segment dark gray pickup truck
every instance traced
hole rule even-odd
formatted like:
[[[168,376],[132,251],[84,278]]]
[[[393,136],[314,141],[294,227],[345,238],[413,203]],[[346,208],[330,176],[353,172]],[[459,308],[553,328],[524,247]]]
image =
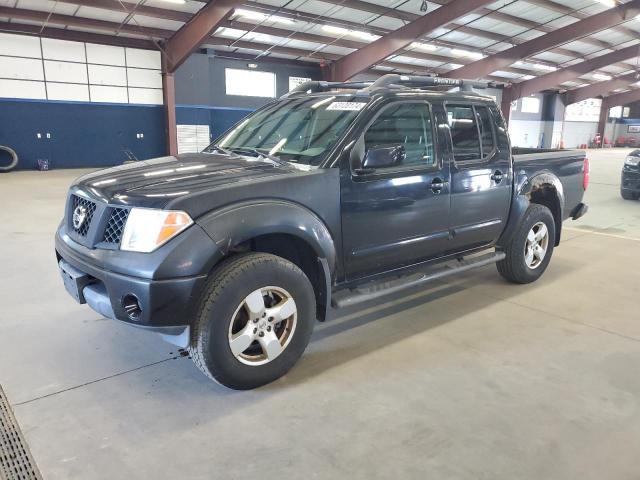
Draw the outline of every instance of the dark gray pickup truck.
[[[98,171],[79,178],[70,188],[65,216],[56,234],[56,255],[65,286],[78,302],[87,304],[101,315],[162,334],[168,341],[189,349],[197,366],[211,378],[233,389],[249,389],[268,383],[285,374],[295,364],[307,346],[315,321],[328,319],[332,309],[359,304],[493,262],[501,275],[510,282],[527,283],[538,279],[549,265],[554,247],[559,244],[563,220],[580,217],[588,210],[582,201],[588,181],[588,162],[583,151],[512,150],[504,120],[494,101],[469,88],[488,86],[477,82],[388,75],[371,84],[311,82],[255,112],[224,134],[202,153],[165,157]]]

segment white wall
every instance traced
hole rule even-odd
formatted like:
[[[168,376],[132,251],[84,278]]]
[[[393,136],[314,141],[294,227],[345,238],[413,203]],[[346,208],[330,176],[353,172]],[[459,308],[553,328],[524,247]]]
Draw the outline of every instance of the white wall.
[[[160,52],[28,36],[0,33],[0,97],[51,100],[63,100],[93,102],[159,104],[163,102]]]
[[[540,143],[540,138],[544,125],[542,121],[516,120],[511,119],[509,123],[509,130],[512,146],[516,147],[537,148]]]
[[[585,144],[589,145],[596,136],[598,123],[596,122],[572,122],[568,121],[564,123],[562,136],[563,138],[565,148],[578,148],[580,145]]]

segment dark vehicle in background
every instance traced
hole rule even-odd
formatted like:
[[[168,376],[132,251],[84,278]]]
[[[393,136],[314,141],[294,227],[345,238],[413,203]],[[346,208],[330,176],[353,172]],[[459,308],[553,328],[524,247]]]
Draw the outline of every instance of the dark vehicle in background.
[[[625,159],[621,177],[621,196],[626,200],[638,200],[640,197],[640,150],[635,150],[628,154],[628,155]]]
[[[583,151],[512,150],[504,120],[494,100],[468,89],[488,85],[458,80],[388,75],[371,84],[310,82],[248,116],[203,152],[160,158],[95,172],[78,179],[69,190],[66,215],[56,234],[56,254],[66,289],[77,299],[106,317],[163,334],[167,340],[189,349],[197,366],[211,378],[234,389],[249,389],[265,384],[287,373],[306,349],[315,321],[329,319],[332,309],[360,304],[493,262],[504,279],[524,285],[542,276],[560,239],[564,219],[581,217],[587,209],[582,200],[588,181],[588,162]]]

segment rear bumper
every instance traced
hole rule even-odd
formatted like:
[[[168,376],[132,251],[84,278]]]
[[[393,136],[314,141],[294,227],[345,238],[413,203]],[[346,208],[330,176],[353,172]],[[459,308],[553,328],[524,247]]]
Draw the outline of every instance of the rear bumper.
[[[119,251],[110,251],[107,258],[97,256],[106,254],[82,246],[70,239],[61,227],[56,234],[56,255],[63,278],[71,276],[64,270],[72,272],[73,279],[66,278],[64,283],[74,283],[76,294],[71,286],[67,288],[79,303],[86,303],[94,310],[105,317],[122,321],[133,326],[151,330],[167,335],[188,337],[188,328],[195,316],[198,302],[206,282],[210,261],[202,261],[198,269],[191,263],[191,270],[199,273],[194,275],[177,276],[185,271],[184,266],[194,259],[194,249],[211,255],[216,249],[211,239],[198,227],[184,232],[185,238],[173,244],[167,252],[156,255],[138,254],[139,258],[146,259],[144,266],[140,265],[138,271],[148,276],[136,275],[114,271],[114,267],[123,261],[118,257]],[[126,299],[136,298],[140,310],[133,315],[125,309]],[[156,278],[159,272],[168,273],[169,277]]]
[[[583,203],[579,203],[574,209],[571,213],[570,217],[574,220],[576,220],[580,218],[585,215],[588,211],[588,205],[587,205]]]
[[[621,189],[627,191],[636,193],[640,193],[640,171],[631,171],[625,170],[622,172],[621,185]]]

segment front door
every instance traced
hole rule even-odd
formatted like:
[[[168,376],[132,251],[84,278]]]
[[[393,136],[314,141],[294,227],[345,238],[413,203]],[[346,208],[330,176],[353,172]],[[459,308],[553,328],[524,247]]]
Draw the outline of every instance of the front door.
[[[452,240],[449,245],[455,251],[462,251],[490,244],[497,240],[505,227],[511,203],[512,183],[512,171],[509,145],[502,120],[497,111],[485,104],[448,104],[446,108],[450,128],[454,160],[451,165],[451,224]]]
[[[448,239],[449,207],[449,162],[443,162],[438,152],[436,135],[447,135],[446,129],[434,127],[439,124],[446,128],[446,117],[441,105],[437,108],[425,101],[394,101],[383,106],[365,128],[357,135],[350,161],[344,161],[341,167],[342,220],[344,263],[347,280],[352,280],[414,263],[436,256],[446,250]],[[386,165],[381,160],[386,152],[395,152],[396,161]]]

